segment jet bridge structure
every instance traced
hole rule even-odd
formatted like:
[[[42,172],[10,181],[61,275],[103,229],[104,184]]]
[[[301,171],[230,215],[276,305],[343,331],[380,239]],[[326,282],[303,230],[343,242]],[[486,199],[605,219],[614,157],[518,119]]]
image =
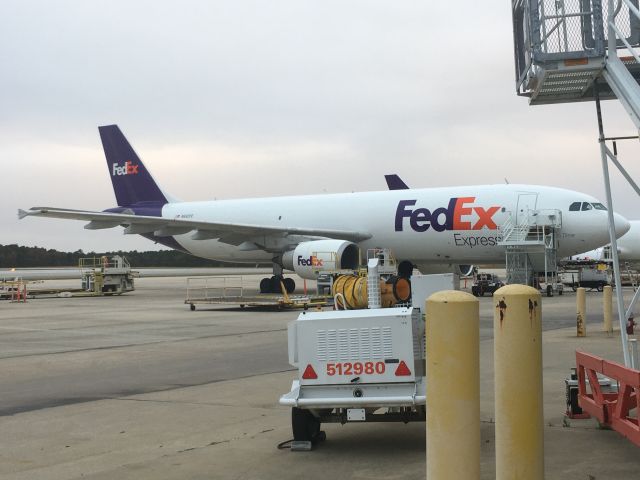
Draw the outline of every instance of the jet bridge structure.
[[[600,105],[601,100],[616,99],[623,105],[636,129],[640,129],[640,13],[637,0],[512,0],[516,89],[518,95],[528,97],[531,105],[595,101],[603,174],[609,218],[609,229],[615,281],[617,287],[617,303],[625,365],[631,366],[625,324],[639,296],[638,291],[626,310],[622,295],[620,268],[614,224],[612,198],[609,177],[609,162],[615,165],[640,196],[640,187],[622,165],[617,156],[616,141],[635,138],[639,136],[605,137]],[[606,142],[612,142],[611,150]]]

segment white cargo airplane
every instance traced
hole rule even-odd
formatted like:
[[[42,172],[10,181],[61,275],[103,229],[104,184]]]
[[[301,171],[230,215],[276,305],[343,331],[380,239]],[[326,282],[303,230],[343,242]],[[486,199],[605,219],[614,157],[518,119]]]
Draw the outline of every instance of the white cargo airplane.
[[[629,231],[617,239],[617,245],[619,260],[621,262],[628,262],[632,264],[640,263],[640,220],[629,220],[630,227]],[[571,257],[571,260],[584,261],[611,262],[610,243],[609,245],[576,255]]]
[[[424,273],[456,270],[460,264],[488,264],[505,262],[505,249],[500,244],[499,228],[510,216],[517,223],[532,210],[558,210],[562,221],[557,255],[567,257],[608,243],[607,214],[605,207],[592,196],[554,187],[506,184],[334,194],[191,202],[177,201],[161,190],[117,126],[98,127],[100,134],[118,206],[99,212],[36,206],[27,211],[19,210],[19,217],[38,216],[88,221],[87,230],[125,226],[124,234],[140,234],[161,244],[205,258],[233,262],[273,262],[274,276],[261,282],[261,291],[275,290],[279,284],[283,269],[293,271],[303,278],[312,279],[324,270],[358,267],[360,249],[386,247],[392,250],[405,267],[415,265]],[[628,221],[616,213],[616,232],[619,237],[630,229]],[[577,203],[592,205],[590,210],[572,210]],[[284,279],[288,291],[294,288],[293,279]]]

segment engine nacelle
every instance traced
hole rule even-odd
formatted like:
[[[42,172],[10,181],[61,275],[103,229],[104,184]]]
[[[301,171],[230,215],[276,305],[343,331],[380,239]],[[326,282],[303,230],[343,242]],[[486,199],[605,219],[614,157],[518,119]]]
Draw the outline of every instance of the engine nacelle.
[[[286,252],[282,257],[283,268],[293,271],[302,278],[309,279],[316,279],[318,274],[322,272],[332,271],[346,269],[354,270],[358,268],[360,259],[359,250],[356,244],[342,240],[331,240],[318,240],[300,243],[293,251]]]
[[[462,277],[468,277],[473,276],[474,270],[477,268],[473,265],[465,264],[457,264],[454,273],[456,273]]]

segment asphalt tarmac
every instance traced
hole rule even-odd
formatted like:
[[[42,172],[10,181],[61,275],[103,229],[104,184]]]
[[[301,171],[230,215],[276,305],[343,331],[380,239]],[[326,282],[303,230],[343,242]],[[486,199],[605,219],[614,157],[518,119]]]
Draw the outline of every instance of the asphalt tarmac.
[[[327,478],[424,478],[424,424],[327,425],[328,440],[313,452],[299,454],[275,449],[276,444],[291,437],[288,409],[278,406],[279,395],[286,393],[295,374],[287,361],[287,325],[299,312],[210,307],[191,311],[184,303],[186,284],[184,278],[137,278],[137,291],[118,297],[33,299],[24,304],[0,301],[0,432],[0,479],[68,478]],[[545,332],[545,390],[545,415],[548,456],[546,478],[613,478],[638,478],[637,449],[614,432],[601,432],[590,423],[563,430],[564,391],[563,380],[572,365],[571,354],[580,343],[575,340],[575,295],[571,292],[542,300]],[[483,478],[493,475],[491,382],[494,299],[481,297]],[[590,336],[584,341],[594,353],[605,352],[614,360],[620,356],[619,340],[601,335],[601,294],[589,291],[587,323]],[[603,467],[592,454],[578,470],[562,460],[575,458],[577,445],[612,450]],[[245,282],[257,288],[261,275],[245,276]],[[66,288],[76,287],[78,282],[64,280],[54,285]],[[615,460],[618,466],[607,469],[608,460]]]

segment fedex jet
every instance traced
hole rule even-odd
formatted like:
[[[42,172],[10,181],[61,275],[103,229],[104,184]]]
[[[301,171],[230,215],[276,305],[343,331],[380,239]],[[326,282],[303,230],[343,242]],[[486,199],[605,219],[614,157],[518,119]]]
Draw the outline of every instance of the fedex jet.
[[[598,200],[588,195],[569,190],[542,186],[509,184],[419,189],[404,188],[388,191],[190,202],[178,201],[160,189],[117,125],[98,127],[118,206],[100,212],[46,207],[33,207],[27,211],[19,210],[19,217],[36,216],[88,221],[86,229],[102,229],[123,226],[125,234],[138,234],[167,246],[205,258],[223,261],[252,263],[272,262],[274,276],[261,281],[261,292],[278,290],[283,270],[293,271],[303,278],[314,279],[321,271],[358,268],[360,250],[383,247],[390,248],[404,267],[416,265],[422,273],[454,271],[462,264],[493,264],[505,262],[505,249],[501,244],[500,226],[510,219],[518,224],[533,210],[555,210],[561,217],[561,229],[557,239],[558,255],[561,259],[608,243],[607,211]],[[616,213],[616,233],[619,237],[630,229],[628,221]],[[591,205],[592,209],[575,211],[569,207],[578,203]],[[288,278],[283,282],[289,291],[295,288],[293,280]]]
[[[627,262],[635,266],[640,262],[640,220],[629,220],[630,228],[628,232],[618,238],[617,243],[618,251],[618,255],[620,262]],[[589,251],[580,254],[572,257],[571,260],[584,261],[611,262],[611,244]]]

